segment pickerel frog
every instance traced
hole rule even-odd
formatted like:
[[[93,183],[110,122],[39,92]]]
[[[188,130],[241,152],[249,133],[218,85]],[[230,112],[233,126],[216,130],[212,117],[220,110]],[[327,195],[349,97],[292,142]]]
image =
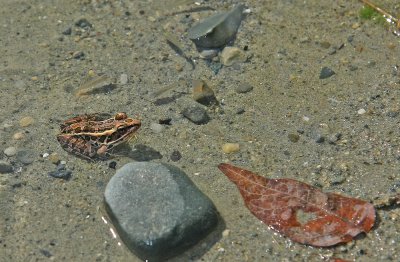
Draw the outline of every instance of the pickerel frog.
[[[100,159],[106,159],[110,154],[110,150],[116,146],[132,138],[141,125],[141,121],[129,117],[124,113],[118,113],[112,118],[107,118],[100,114],[92,114],[77,116],[64,121],[60,126],[60,133],[56,138],[65,150],[78,156],[89,160]]]

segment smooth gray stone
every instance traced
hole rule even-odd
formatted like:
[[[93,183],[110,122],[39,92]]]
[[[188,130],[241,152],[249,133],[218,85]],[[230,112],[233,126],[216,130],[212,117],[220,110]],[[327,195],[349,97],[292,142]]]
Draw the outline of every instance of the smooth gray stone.
[[[214,15],[205,19],[188,30],[188,36],[195,44],[199,48],[204,48],[208,49],[213,48],[218,48],[226,44],[234,38],[242,20],[243,16],[244,5],[240,4],[228,12],[225,12]]]
[[[192,182],[183,171],[171,165],[161,163],[141,162],[127,164],[117,171],[108,184],[105,191],[105,206],[110,217],[121,238],[131,251],[143,260],[156,261],[163,261],[168,258],[178,255],[195,244],[210,233],[218,225],[218,213],[212,202]]]

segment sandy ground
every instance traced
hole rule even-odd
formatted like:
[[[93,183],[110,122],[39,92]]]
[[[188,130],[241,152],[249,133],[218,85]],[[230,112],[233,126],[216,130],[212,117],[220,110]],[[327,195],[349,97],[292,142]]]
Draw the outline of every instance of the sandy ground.
[[[34,162],[23,166],[15,156],[8,157],[1,153],[1,158],[16,168],[13,174],[0,174],[0,261],[139,261],[126,248],[113,238],[108,225],[103,222],[103,189],[115,171],[108,167],[109,162],[87,162],[63,151],[56,140],[59,123],[72,116],[84,113],[108,113],[123,112],[141,117],[143,125],[135,142],[160,152],[163,157],[160,161],[172,163],[183,169],[194,182],[215,204],[225,222],[226,234],[195,258],[201,261],[321,261],[336,257],[354,261],[400,261],[400,213],[396,206],[378,210],[378,222],[371,232],[346,245],[323,249],[314,248],[294,243],[272,231],[251,214],[244,206],[238,190],[216,167],[221,162],[229,162],[269,177],[290,177],[332,191],[372,201],[379,197],[400,191],[400,175],[399,100],[400,94],[400,38],[393,35],[388,28],[359,18],[360,2],[354,1],[245,1],[251,11],[240,27],[234,46],[247,50],[248,61],[231,67],[223,67],[216,75],[206,61],[199,59],[195,47],[185,36],[186,30],[201,18],[207,17],[212,11],[176,14],[172,12],[195,7],[188,1],[122,1],[90,0],[26,1],[2,0],[0,10],[0,125],[0,152],[9,147],[34,153]],[[205,79],[222,104],[217,112],[210,110],[211,121],[205,125],[195,125],[181,115],[183,108],[193,103],[190,93],[192,79]],[[90,70],[114,78],[117,87],[110,92],[77,97],[73,94],[90,74]],[[68,182],[47,176],[56,167],[44,153],[58,155],[74,173]],[[195,60],[195,69],[165,43],[163,29],[179,37],[186,53]],[[173,88],[159,97],[176,97],[173,102],[155,105],[154,93],[172,84]],[[221,145],[228,142],[240,143],[240,152],[228,155],[222,152]],[[149,125],[170,117],[172,124],[157,134]],[[204,2],[217,10],[227,10],[238,1]],[[245,94],[237,94],[233,87],[243,83],[251,84],[255,89]],[[330,67],[336,74],[326,79],[318,79],[322,67]],[[22,128],[18,122],[25,116],[33,117],[35,123]],[[90,30],[74,25],[82,17],[93,25]],[[169,155],[176,149],[183,155],[179,162],[172,162]],[[394,0],[384,2],[388,10],[400,9]],[[116,157],[117,168],[130,161],[128,157]],[[119,84],[120,74],[128,74],[128,84]],[[13,136],[20,131],[25,136],[17,141]],[[293,135],[300,140],[292,143]]]

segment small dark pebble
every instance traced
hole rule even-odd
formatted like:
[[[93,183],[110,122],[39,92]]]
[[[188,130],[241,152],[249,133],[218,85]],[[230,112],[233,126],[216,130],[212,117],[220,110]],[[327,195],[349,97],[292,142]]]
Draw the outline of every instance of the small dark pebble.
[[[158,123],[162,125],[171,125],[172,118],[171,120],[171,118],[168,118],[164,119],[159,119]]]
[[[55,178],[60,178],[65,180],[69,180],[71,177],[72,172],[71,170],[67,170],[64,164],[59,164],[56,168],[56,170],[48,173],[49,175]]]
[[[66,28],[62,33],[64,35],[71,35],[72,31],[72,28],[70,27]]]
[[[13,166],[7,162],[4,161],[0,161],[0,173],[9,173],[13,172]]]
[[[357,66],[353,65],[349,65],[348,67],[350,71],[355,71],[359,68]]]
[[[178,150],[174,150],[171,155],[170,157],[171,161],[175,162],[180,160],[182,156],[180,152]]]
[[[208,64],[209,68],[213,71],[215,75],[217,75],[222,67],[222,64],[218,62],[212,62]]]
[[[240,115],[241,114],[245,113],[245,109],[241,108],[239,108],[238,110],[237,108],[236,114]]]
[[[254,87],[247,83],[242,83],[238,84],[235,88],[235,91],[238,93],[246,93],[252,91],[253,88]]]
[[[192,83],[193,88],[192,92],[194,100],[199,103],[206,106],[218,105],[219,104],[216,98],[213,90],[209,87],[205,81],[195,79],[197,80],[193,80],[193,85]]]
[[[40,253],[46,257],[52,257],[52,255],[49,251],[44,249],[40,249]]]
[[[109,168],[114,169],[116,168],[117,164],[117,162],[115,161],[111,161],[108,166]]]
[[[334,75],[336,73],[333,70],[327,67],[323,67],[321,70],[320,74],[319,79],[325,79],[330,77]]]
[[[349,43],[353,42],[354,38],[354,37],[355,36],[352,35],[348,36],[347,40]]]
[[[184,116],[192,122],[199,125],[201,124],[205,124],[209,121],[209,117],[205,109],[199,106],[195,105],[194,106],[190,106],[185,108],[182,113]]]
[[[315,142],[318,143],[323,143],[325,141],[325,137],[322,135],[317,135],[315,139]]]
[[[87,19],[83,18],[75,22],[75,25],[81,28],[91,28],[92,26],[92,25]]]
[[[288,134],[288,137],[291,142],[295,143],[299,141],[300,137],[298,134],[297,134],[292,133]]]
[[[332,144],[336,143],[339,139],[340,141],[340,139],[342,135],[341,133],[337,133],[332,135],[329,137],[329,143]]]
[[[78,52],[74,52],[72,56],[74,59],[83,59],[85,56],[84,52],[80,51],[76,51]]]

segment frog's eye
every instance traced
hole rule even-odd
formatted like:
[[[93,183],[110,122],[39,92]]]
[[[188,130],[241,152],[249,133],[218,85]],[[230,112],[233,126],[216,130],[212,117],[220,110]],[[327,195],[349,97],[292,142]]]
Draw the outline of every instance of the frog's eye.
[[[126,113],[122,112],[121,113],[117,113],[114,118],[116,120],[122,120],[127,118],[127,117]]]

